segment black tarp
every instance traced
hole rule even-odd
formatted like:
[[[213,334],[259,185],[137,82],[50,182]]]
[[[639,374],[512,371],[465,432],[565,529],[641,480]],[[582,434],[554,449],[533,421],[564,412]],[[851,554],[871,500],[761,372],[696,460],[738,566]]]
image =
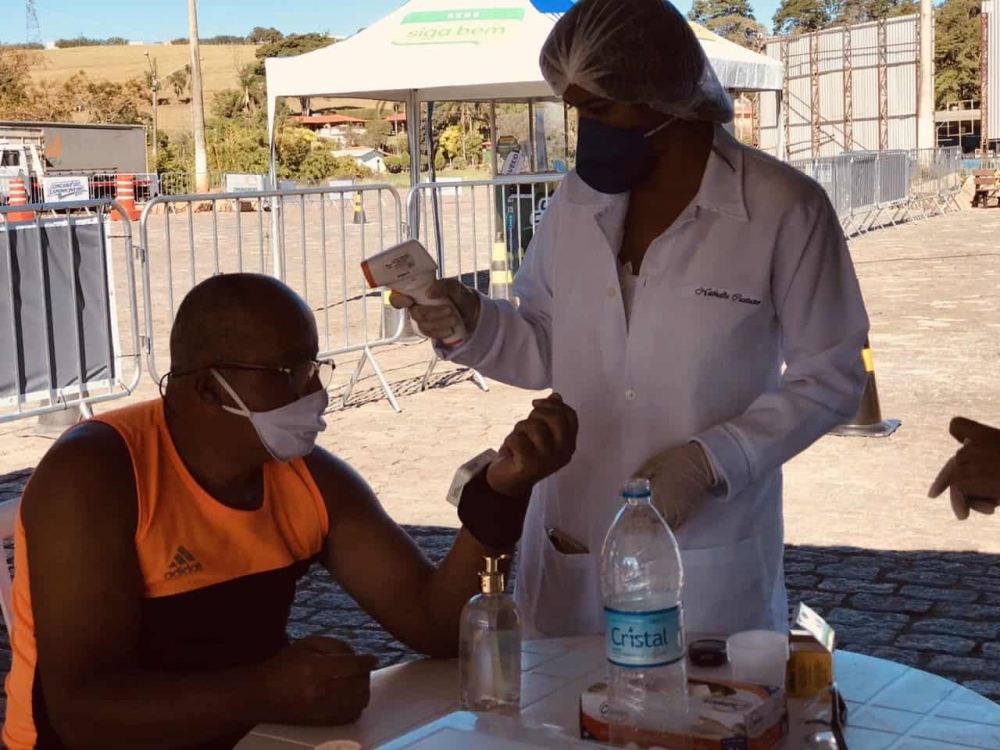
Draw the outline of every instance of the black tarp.
[[[0,228],[0,400],[35,393],[31,400],[47,396],[51,383],[54,390],[69,389],[78,394],[82,372],[84,385],[114,379],[116,374],[107,251],[102,219],[93,217]]]

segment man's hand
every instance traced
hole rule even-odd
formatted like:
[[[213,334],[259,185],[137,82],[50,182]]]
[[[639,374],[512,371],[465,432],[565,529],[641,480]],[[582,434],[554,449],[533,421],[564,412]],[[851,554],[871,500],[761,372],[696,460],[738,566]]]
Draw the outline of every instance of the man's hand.
[[[505,440],[499,452],[499,456],[487,470],[487,480],[492,489],[500,493],[514,497],[528,494],[536,483],[567,465],[575,452],[578,429],[578,419],[574,410],[564,403],[560,395],[554,393],[547,398],[533,401],[533,409],[526,420],[518,423],[512,432]]]
[[[677,531],[698,509],[708,497],[716,482],[710,462],[701,444],[690,442],[660,453],[648,461],[636,472],[636,476],[650,480],[652,492],[652,501],[673,531]]]
[[[394,291],[390,297],[390,303],[397,309],[410,309],[410,314],[423,336],[436,340],[446,339],[453,334],[461,320],[471,337],[478,323],[480,308],[480,296],[456,279],[436,280],[428,292],[428,296],[439,299],[446,298],[453,304],[447,305],[418,305],[410,298]]]
[[[372,655],[356,655],[349,645],[336,639],[320,637],[310,637],[298,641],[285,648],[263,666],[268,692],[268,705],[272,706],[272,714],[266,720],[277,723],[333,726],[356,721],[369,702],[370,672],[377,667],[378,659]]]
[[[953,512],[958,520],[965,520],[972,510],[986,514],[993,514],[1000,503],[1000,430],[957,416],[950,424],[950,433],[964,445],[945,465],[934,482],[928,494],[934,499],[950,488],[950,496]]]

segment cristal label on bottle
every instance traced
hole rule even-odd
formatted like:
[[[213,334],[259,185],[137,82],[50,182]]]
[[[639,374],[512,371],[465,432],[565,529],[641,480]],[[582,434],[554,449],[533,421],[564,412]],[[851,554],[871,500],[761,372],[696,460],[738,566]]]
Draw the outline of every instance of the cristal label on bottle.
[[[678,605],[670,608],[646,612],[627,612],[605,607],[606,650],[608,661],[614,665],[629,668],[653,668],[671,665],[684,658],[681,624],[681,609]]]

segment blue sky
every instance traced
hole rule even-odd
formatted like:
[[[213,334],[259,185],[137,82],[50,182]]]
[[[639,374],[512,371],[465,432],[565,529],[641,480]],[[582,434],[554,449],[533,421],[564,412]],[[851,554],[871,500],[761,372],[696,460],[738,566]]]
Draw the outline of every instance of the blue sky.
[[[403,4],[404,0],[252,0],[201,0],[199,7],[200,36],[205,37],[221,34],[246,34],[253,26],[275,27],[285,32],[326,31],[338,36],[347,35],[383,16]],[[187,36],[186,4],[181,0],[170,0],[161,3],[136,0],[121,3],[72,0],[35,0],[43,41],[79,36],[98,37],[120,36],[134,40],[161,41]],[[25,40],[25,0],[0,0],[0,42],[15,43]],[[758,20],[769,27],[778,0],[754,0],[753,4]],[[677,0],[678,7],[686,13],[690,8],[692,0]]]

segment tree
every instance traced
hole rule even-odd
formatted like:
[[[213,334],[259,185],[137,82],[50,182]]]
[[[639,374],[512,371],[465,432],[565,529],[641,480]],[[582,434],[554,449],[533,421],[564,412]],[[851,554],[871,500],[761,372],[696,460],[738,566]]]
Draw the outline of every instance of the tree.
[[[31,60],[25,51],[0,46],[0,113],[5,117],[11,117],[13,113],[25,105],[29,96]]]
[[[306,34],[292,34],[272,43],[260,47],[254,52],[258,62],[256,71],[259,75],[264,76],[264,60],[270,57],[290,57],[299,55],[329,46],[336,41],[332,38],[320,33],[310,33]]]
[[[980,98],[979,69],[981,29],[981,6],[979,0],[947,0],[936,11],[935,76],[935,95],[937,108],[942,109],[951,101]]]
[[[185,94],[190,94],[191,82],[191,65],[187,64],[183,68],[176,71],[169,76],[166,80],[167,84],[171,87],[178,102],[183,104],[190,100],[190,96],[185,100]]]
[[[370,148],[384,150],[392,136],[392,127],[390,123],[384,120],[372,120],[366,124],[365,131],[358,139],[359,145]]]
[[[281,41],[284,37],[283,33],[273,27],[269,28],[265,28],[257,26],[251,32],[248,37],[248,41],[252,44],[258,45],[271,44]]]
[[[256,112],[264,108],[266,104],[266,92],[264,78],[256,73],[255,67],[251,64],[242,66],[238,71],[238,79],[241,96],[241,110],[249,117],[253,117]]]
[[[74,112],[82,115],[87,122],[99,124],[142,124],[149,120],[146,110],[149,100],[149,89],[141,79],[135,78],[119,83],[104,79],[94,80],[81,71],[64,82],[61,87],[42,84],[32,98],[43,102],[47,88],[68,114]]]
[[[256,174],[266,174],[269,167],[269,152],[266,133],[264,129],[249,126],[239,121],[229,121],[217,120],[206,131],[207,159],[209,169],[213,172]]]
[[[302,164],[308,157],[318,140],[317,136],[310,130],[303,128],[286,128],[278,134],[276,139],[277,155],[279,163],[279,175],[285,177],[294,177],[298,175]]]
[[[218,120],[234,120],[240,118],[243,113],[243,105],[244,97],[243,92],[237,89],[225,89],[214,93],[210,106],[210,113],[213,119]]]
[[[185,133],[172,137],[166,132],[161,130],[158,134],[158,159],[156,165],[157,174],[178,173],[190,173],[193,169],[193,146],[190,134]]]
[[[689,19],[698,22],[714,33],[742,46],[758,50],[766,29],[758,23],[748,0],[695,0],[692,9],[688,15]]]
[[[773,29],[775,34],[796,34],[820,30],[831,25],[834,14],[834,4],[829,0],[782,0],[781,4],[773,17]]]
[[[337,41],[325,34],[315,33],[291,34],[276,41],[260,47],[254,52],[257,62],[252,68],[253,74],[260,79],[259,85],[263,89],[265,74],[265,60],[270,57],[290,57],[299,55],[329,46]],[[311,113],[309,97],[299,97],[301,114],[307,116]]]
[[[890,18],[919,12],[919,0],[842,0],[833,17],[832,25],[848,25]]]
[[[865,20],[878,20],[912,14],[919,12],[919,0],[868,0],[865,7],[866,15]]]

